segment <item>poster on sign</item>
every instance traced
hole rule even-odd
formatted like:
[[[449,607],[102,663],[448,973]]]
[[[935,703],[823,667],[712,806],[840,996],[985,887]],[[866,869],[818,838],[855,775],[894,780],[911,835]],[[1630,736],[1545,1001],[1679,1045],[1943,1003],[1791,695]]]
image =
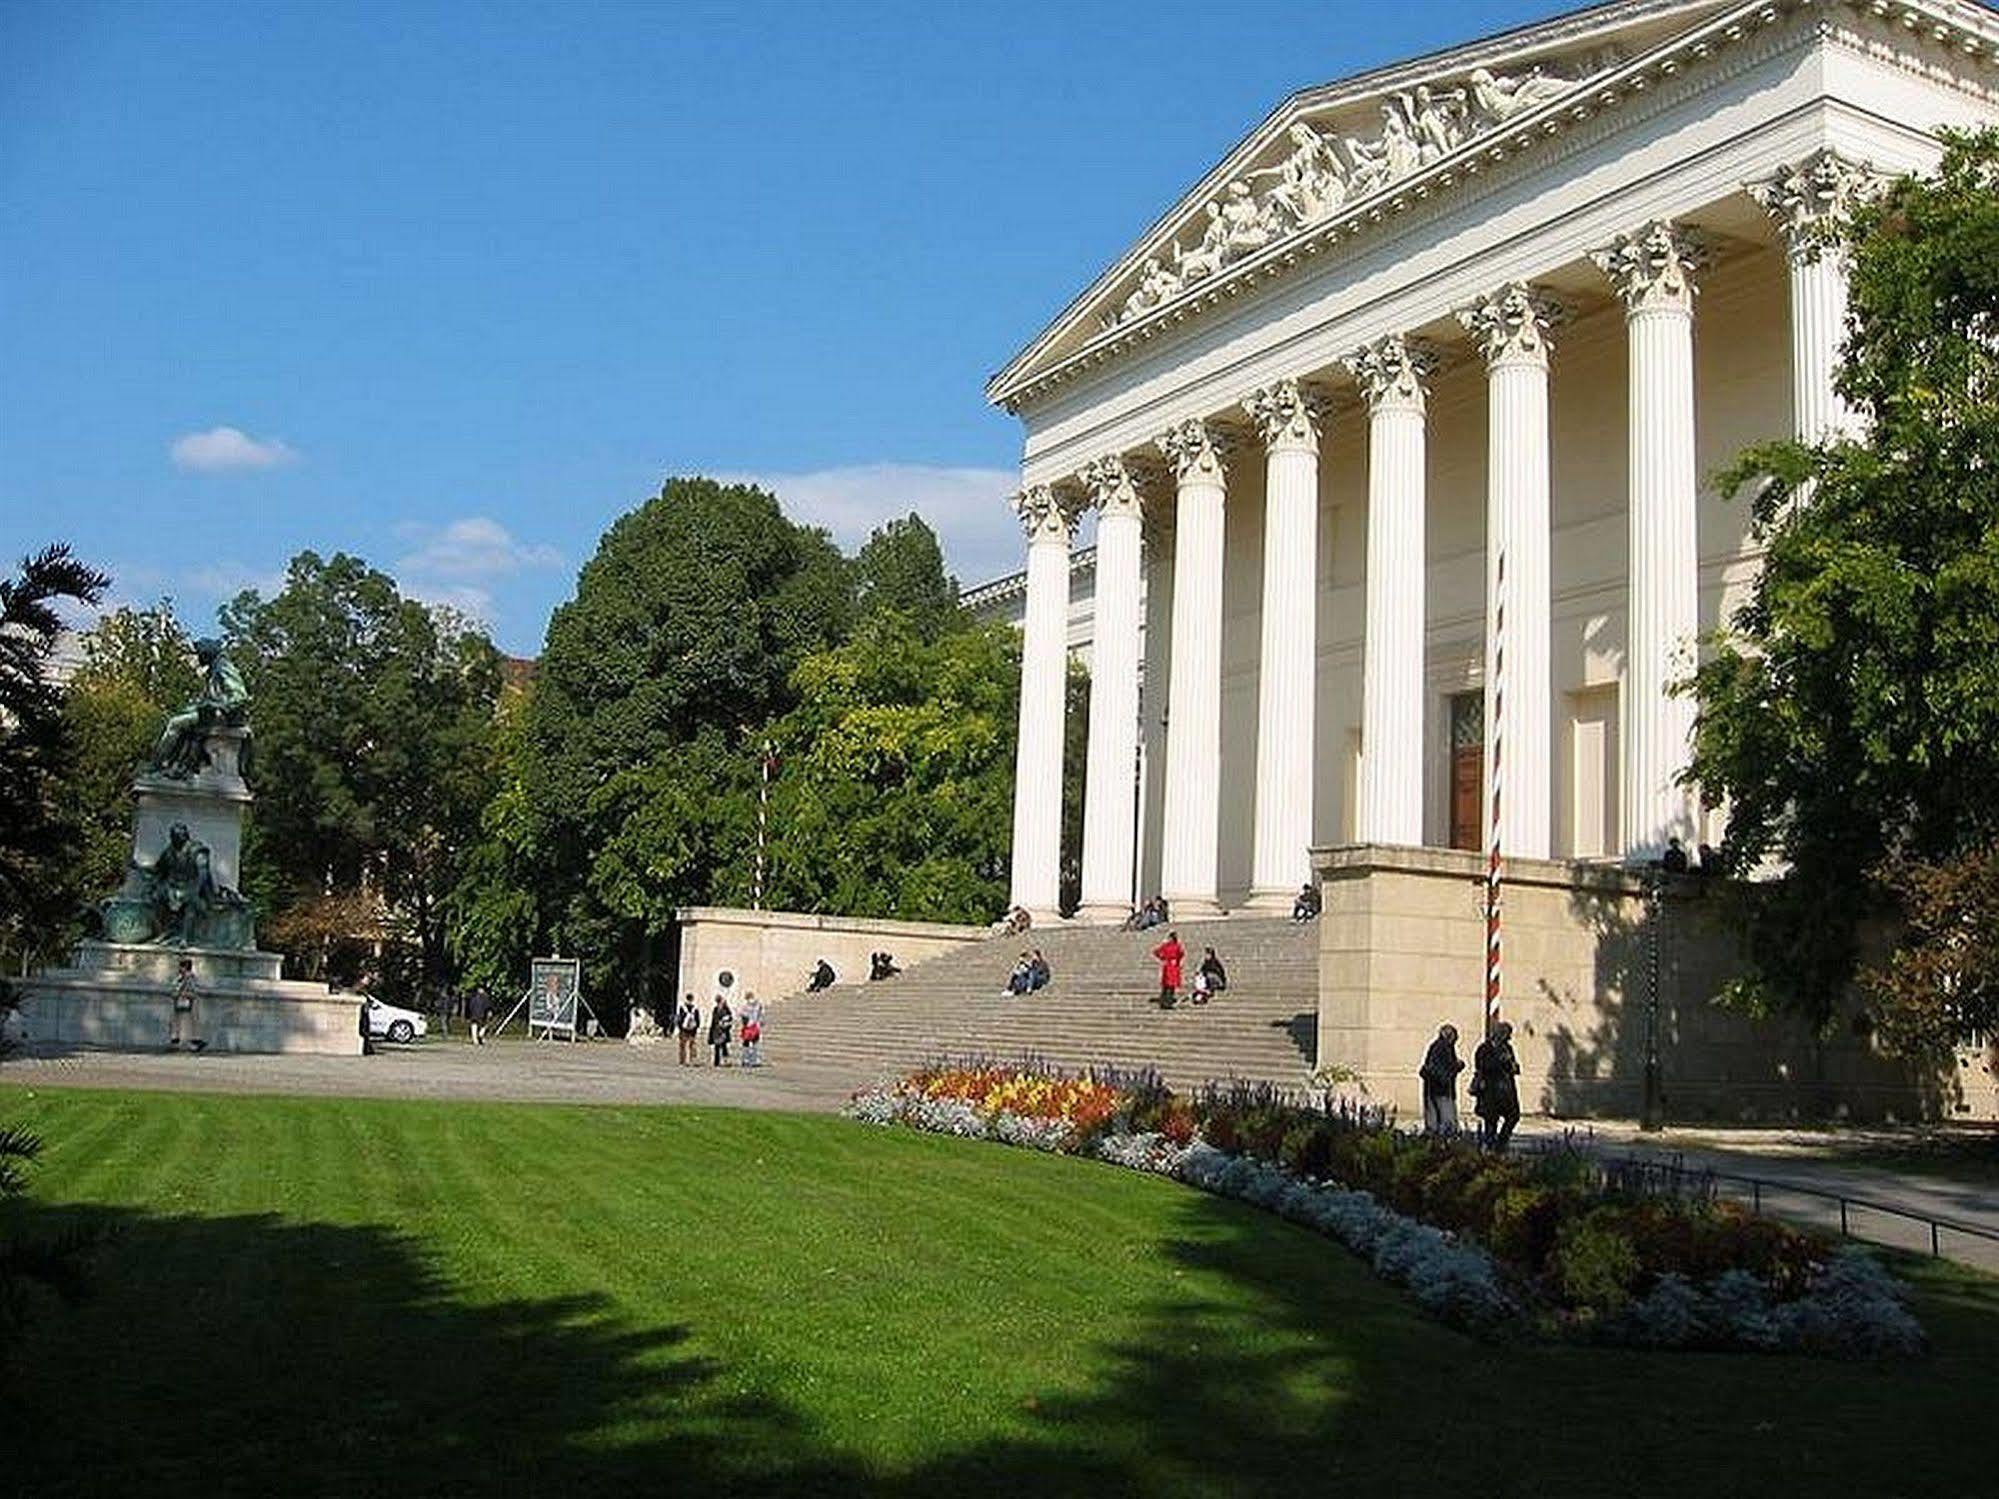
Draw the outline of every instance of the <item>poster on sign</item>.
[[[540,958],[532,961],[530,990],[528,996],[528,1027],[530,1037],[561,1035],[573,1041],[577,1032],[580,995],[580,961],[572,958]]]

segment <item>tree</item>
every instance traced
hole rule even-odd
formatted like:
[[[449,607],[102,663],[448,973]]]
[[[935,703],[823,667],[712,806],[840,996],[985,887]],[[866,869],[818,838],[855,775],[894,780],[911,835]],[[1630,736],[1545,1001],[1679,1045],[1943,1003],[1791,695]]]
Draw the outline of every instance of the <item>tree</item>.
[[[132,779],[144,766],[167,715],[196,695],[202,679],[192,660],[192,643],[166,599],[147,610],[122,607],[107,614],[82,637],[83,663],[68,682],[63,705],[74,755],[64,779],[65,803],[84,836],[77,882],[86,893],[108,894],[115,888],[131,855]]]
[[[109,585],[109,578],[75,559],[69,547],[58,543],[22,561],[18,575],[0,580],[0,950],[12,956],[40,956],[65,946],[82,893],[78,866],[83,834],[62,792],[73,749],[59,689],[49,667],[62,627],[60,604],[93,605]]]
[[[778,907],[876,916],[983,923],[1006,902],[1020,643],[1008,626],[970,627],[927,641],[908,617],[892,610],[865,621],[848,644],[807,658],[793,676],[800,703],[768,729],[782,766],[772,794],[771,902]]]
[[[615,1010],[643,990],[655,942],[670,929],[674,906],[709,901],[747,837],[743,800],[728,798],[754,771],[756,730],[791,703],[790,674],[803,655],[843,639],[855,616],[851,567],[823,532],[788,522],[773,496],[752,486],[679,477],[612,525],[579,575],[576,596],[556,611],[525,711],[519,790],[499,832],[508,846],[483,851],[476,866],[496,883],[461,891],[460,909],[480,918],[463,930],[485,963],[502,956],[494,914],[519,900],[524,858],[531,849],[537,932],[586,959],[586,981]]]
[[[495,783],[492,744],[500,675],[498,654],[484,635],[400,592],[392,578],[343,553],[326,560],[306,551],[291,560],[284,587],[269,600],[245,591],[222,611],[225,635],[252,694],[257,796],[246,834],[245,881],[271,932],[295,931],[302,944],[287,950],[309,971],[318,972],[335,952],[325,918],[372,896],[411,940],[386,947],[384,981],[395,993],[448,982],[447,900],[458,883]],[[354,932],[355,943],[374,943],[379,932]],[[297,908],[325,904],[318,916]]]
[[[904,615],[919,639],[932,639],[961,622],[956,580],[945,573],[941,549],[933,530],[915,512],[877,528],[855,558],[856,593],[860,610],[868,616],[894,610]]]
[[[1839,239],[1852,256],[1852,297],[1839,388],[1870,425],[1866,441],[1778,442],[1750,450],[1723,480],[1729,493],[1752,492],[1752,531],[1767,553],[1752,595],[1691,683],[1699,712],[1689,779],[1729,807],[1723,858],[1737,872],[1779,860],[1783,876],[1748,887],[1741,897],[1748,967],[1730,997],[1753,1010],[1786,1009],[1825,1025],[1852,989],[1864,931],[1918,914],[1917,943],[1935,922],[1883,868],[1939,866],[1999,835],[1999,546],[1999,136],[1951,137],[1934,178],[1900,180],[1858,211]]]

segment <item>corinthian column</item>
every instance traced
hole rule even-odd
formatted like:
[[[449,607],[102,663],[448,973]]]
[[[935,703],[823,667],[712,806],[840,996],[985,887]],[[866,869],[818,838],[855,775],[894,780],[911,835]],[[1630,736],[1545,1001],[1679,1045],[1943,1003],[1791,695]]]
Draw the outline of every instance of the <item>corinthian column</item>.
[[[1219,435],[1206,423],[1188,420],[1159,437],[1157,445],[1172,463],[1176,483],[1174,587],[1160,891],[1180,916],[1191,917],[1218,912],[1217,891],[1220,731],[1219,727],[1225,479]]]
[[[1434,365],[1434,355],[1415,340],[1396,335],[1357,351],[1346,360],[1369,406],[1369,494],[1360,789],[1357,828],[1362,841],[1408,845],[1422,844],[1422,797],[1425,583],[1426,379]]]
[[[1458,316],[1482,349],[1488,368],[1488,441],[1486,695],[1485,711],[1487,783],[1500,786],[1499,839],[1504,854],[1546,859],[1551,852],[1550,513],[1548,365],[1548,329],[1565,316],[1560,303],[1526,285],[1512,283]]]
[[[1679,226],[1657,222],[1591,255],[1626,305],[1629,367],[1628,608],[1623,712],[1622,837],[1628,857],[1654,857],[1673,835],[1691,843],[1694,831],[1693,798],[1675,780],[1688,762],[1694,707],[1691,698],[1670,692],[1671,683],[1691,673],[1697,621],[1696,477],[1692,331],[1693,288],[1689,273],[1706,260],[1697,240]]]
[[[1128,914],[1133,898],[1137,748],[1139,700],[1141,498],[1133,474],[1120,458],[1110,457],[1086,465],[1081,476],[1099,512],[1087,775],[1085,793],[1080,919],[1117,923]]]
[[[1293,381],[1284,381],[1254,392],[1245,403],[1266,445],[1266,502],[1251,906],[1286,909],[1310,873],[1309,852],[1313,828],[1313,744],[1316,676],[1318,461],[1322,407],[1317,398]]]
[[[1018,726],[1011,879],[1012,903],[1030,911],[1037,920],[1053,920],[1059,913],[1059,873],[1071,517],[1051,487],[1037,486],[1023,491],[1014,501],[1029,540]]]
[[[1848,293],[1848,268],[1845,248],[1832,238],[1832,231],[1851,208],[1868,180],[1864,170],[1828,149],[1747,188],[1771,215],[1786,249],[1789,271],[1794,433],[1806,443],[1861,433],[1859,416],[1836,391],[1834,384],[1843,337]]]

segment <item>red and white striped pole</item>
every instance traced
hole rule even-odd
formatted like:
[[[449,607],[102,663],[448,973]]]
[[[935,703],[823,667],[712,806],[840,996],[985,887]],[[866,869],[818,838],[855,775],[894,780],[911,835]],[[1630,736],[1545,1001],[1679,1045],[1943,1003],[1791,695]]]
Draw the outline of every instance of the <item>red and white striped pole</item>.
[[[1502,714],[1505,596],[1505,554],[1501,550],[1496,560],[1490,704],[1490,757],[1487,769],[1490,806],[1490,835],[1485,894],[1486,940],[1485,1031],[1488,1036],[1499,1021],[1502,953],[1501,902],[1501,807],[1503,751]]]

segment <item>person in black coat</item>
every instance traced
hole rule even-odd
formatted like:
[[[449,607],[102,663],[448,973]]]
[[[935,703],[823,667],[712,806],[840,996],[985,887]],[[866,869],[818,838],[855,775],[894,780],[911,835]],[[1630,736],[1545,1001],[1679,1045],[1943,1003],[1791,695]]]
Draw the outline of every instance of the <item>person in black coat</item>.
[[[1465,1065],[1456,1052],[1458,1032],[1454,1025],[1444,1024],[1427,1050],[1419,1074],[1422,1082],[1424,1128],[1427,1133],[1452,1136],[1458,1131],[1458,1115],[1455,1094],[1456,1079]]]
[[[719,1067],[728,1065],[734,1015],[726,997],[718,995],[711,1010],[708,1033],[708,1038],[712,1054],[712,1066]]]
[[[1511,1042],[1512,1026],[1501,1021],[1474,1053],[1472,1090],[1475,1097],[1475,1110],[1481,1121],[1481,1143],[1491,1150],[1505,1151],[1520,1115],[1517,1079],[1520,1067]]]

